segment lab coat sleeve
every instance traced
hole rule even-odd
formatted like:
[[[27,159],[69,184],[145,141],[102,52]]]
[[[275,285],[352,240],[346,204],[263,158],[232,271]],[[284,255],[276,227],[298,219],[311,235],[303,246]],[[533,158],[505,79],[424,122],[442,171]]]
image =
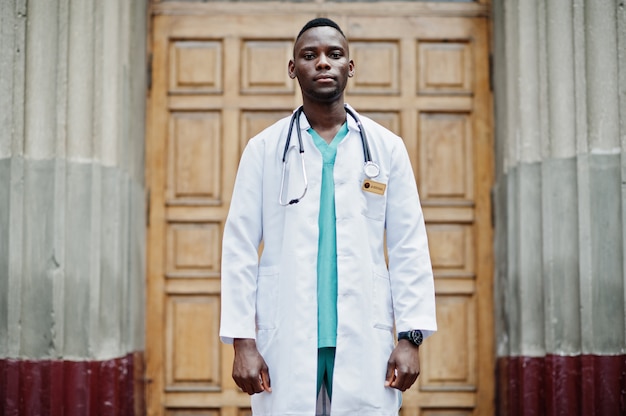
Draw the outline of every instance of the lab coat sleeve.
[[[398,332],[414,329],[422,330],[425,338],[437,330],[436,319],[434,285],[433,275],[424,220],[414,176],[409,157],[404,144],[399,140],[391,155],[391,167],[387,190],[388,190],[386,225],[390,280],[396,328]]]
[[[232,343],[234,338],[255,338],[256,334],[255,322],[258,260],[258,250],[262,237],[262,194],[264,141],[252,139],[245,148],[240,161],[229,211],[224,230],[222,249],[221,282],[221,314],[220,337],[223,342]]]

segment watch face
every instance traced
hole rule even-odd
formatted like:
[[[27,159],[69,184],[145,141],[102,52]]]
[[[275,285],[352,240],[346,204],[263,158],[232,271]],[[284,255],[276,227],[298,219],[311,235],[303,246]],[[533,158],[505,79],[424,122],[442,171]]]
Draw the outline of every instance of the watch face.
[[[422,332],[419,330],[413,330],[409,332],[409,335],[411,342],[418,346],[422,344],[423,338]]]

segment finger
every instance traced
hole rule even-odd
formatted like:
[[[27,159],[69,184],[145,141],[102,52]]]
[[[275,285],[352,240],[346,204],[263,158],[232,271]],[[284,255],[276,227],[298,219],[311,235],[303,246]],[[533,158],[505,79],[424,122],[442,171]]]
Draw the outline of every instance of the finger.
[[[418,374],[414,374],[407,380],[407,384],[405,390],[407,390],[413,386],[413,385],[416,381],[418,377]]]
[[[242,381],[240,382],[236,382],[236,383],[238,386],[244,393],[251,394],[250,392],[250,388],[249,388],[248,384]]]
[[[253,393],[259,393],[265,390],[263,384],[261,376],[261,374],[259,374],[253,379],[251,379],[251,385]]]
[[[391,387],[395,388],[399,390],[404,391],[403,388],[406,378],[406,373],[405,373],[401,371],[396,371],[396,374],[394,379],[392,383],[391,382]]]
[[[402,372],[400,376],[399,376],[396,384],[396,388],[404,392],[405,391],[409,389],[414,383],[417,378],[417,374],[410,372]]]
[[[238,379],[234,377],[233,378],[237,386],[243,391],[247,393],[246,388],[245,390],[245,385]]]
[[[244,392],[251,395],[250,390],[249,383],[248,383],[246,378],[239,376],[237,376],[233,375],[233,379],[238,387]]]
[[[409,383],[407,382],[407,378],[406,374],[402,374],[404,375],[398,377],[396,384],[394,387],[403,392],[408,388]]]
[[[243,391],[250,395],[263,391],[260,381],[259,375],[250,375],[241,379],[241,384],[239,384]]]
[[[268,370],[264,368],[261,372],[261,381],[262,387],[265,391],[270,392],[272,391],[271,386],[271,384]]]
[[[394,382],[396,377],[397,371],[394,364],[390,362],[389,362],[387,366],[386,376],[385,387],[387,387],[391,386],[393,382]]]
[[[254,390],[251,384],[247,378],[245,379],[243,379],[240,386],[242,390],[246,393],[250,395],[254,394]]]

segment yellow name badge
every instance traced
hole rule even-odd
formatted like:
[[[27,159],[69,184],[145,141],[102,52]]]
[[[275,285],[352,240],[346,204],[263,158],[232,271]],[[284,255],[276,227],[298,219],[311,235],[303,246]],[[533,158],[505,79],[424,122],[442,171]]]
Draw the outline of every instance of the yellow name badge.
[[[386,189],[386,184],[381,183],[373,181],[369,179],[365,179],[363,183],[362,188],[363,191],[374,193],[379,195],[383,195]]]

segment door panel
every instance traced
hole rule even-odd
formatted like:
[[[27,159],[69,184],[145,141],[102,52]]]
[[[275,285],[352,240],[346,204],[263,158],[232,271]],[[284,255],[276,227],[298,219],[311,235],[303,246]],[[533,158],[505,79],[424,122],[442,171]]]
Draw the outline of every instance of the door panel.
[[[439,331],[421,347],[422,373],[415,386],[405,394],[401,415],[464,415],[493,413],[492,245],[489,190],[492,183],[492,154],[488,60],[488,10],[486,4],[408,4],[400,15],[381,4],[316,4],[286,3],[281,12],[257,4],[206,3],[202,4],[158,3],[153,6],[152,30],[153,80],[149,104],[147,158],[150,205],[148,236],[147,349],[148,408],[151,415],[249,415],[249,397],[238,390],[231,378],[232,348],[219,343],[220,243],[239,158],[248,139],[301,104],[297,82],[287,77],[287,62],[291,56],[293,39],[305,22],[321,14],[332,18],[340,24],[351,42],[351,55],[357,70],[347,89],[346,102],[403,137],[410,153],[424,209],[435,277]]]

